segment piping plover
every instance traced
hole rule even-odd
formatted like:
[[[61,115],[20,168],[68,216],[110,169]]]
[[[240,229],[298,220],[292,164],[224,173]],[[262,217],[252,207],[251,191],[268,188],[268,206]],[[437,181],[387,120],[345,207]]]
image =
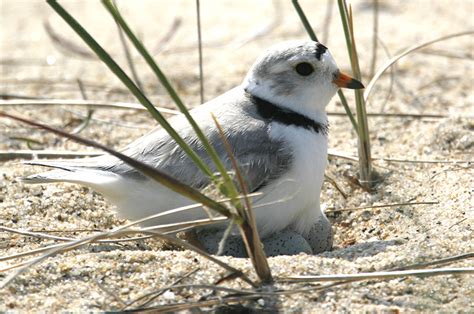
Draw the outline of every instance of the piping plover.
[[[269,255],[303,252],[315,253],[332,246],[330,225],[320,207],[320,193],[327,161],[328,125],[325,107],[340,87],[356,89],[364,88],[360,82],[340,72],[328,49],[320,43],[311,41],[293,41],[279,44],[269,49],[257,59],[241,84],[218,97],[190,111],[192,115],[215,148],[228,169],[232,169],[231,162],[210,113],[214,113],[221,125],[238,161],[249,191],[263,193],[253,203],[258,230]],[[96,190],[117,206],[119,215],[132,221],[163,211],[191,204],[190,200],[147,178],[126,164],[108,154],[98,157],[69,161],[32,161],[27,163],[56,168],[55,170],[26,177],[24,181],[29,183],[68,182],[80,184]],[[157,168],[198,189],[204,189],[210,181],[193,163],[170,136],[162,128],[157,127],[127,146],[122,152]],[[212,162],[184,116],[178,115],[169,119],[170,123],[193,149],[214,169]],[[171,223],[208,217],[204,210],[199,209],[164,217],[153,223]],[[210,251],[215,251],[215,246],[209,238],[218,233],[206,229],[201,232],[201,237]],[[282,238],[295,238],[282,246]],[[230,248],[230,254],[239,249]]]

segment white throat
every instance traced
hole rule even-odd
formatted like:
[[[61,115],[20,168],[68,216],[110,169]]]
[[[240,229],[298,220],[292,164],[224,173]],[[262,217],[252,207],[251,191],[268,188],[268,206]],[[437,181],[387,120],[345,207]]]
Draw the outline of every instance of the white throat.
[[[327,116],[325,108],[335,93],[335,89],[331,86],[315,88],[311,90],[306,89],[302,90],[298,93],[294,93],[287,95],[278,95],[272,92],[271,86],[266,82],[256,82],[249,73],[244,80],[241,86],[249,93],[255,96],[263,99],[281,107],[303,115],[315,121],[323,124],[327,124]]]

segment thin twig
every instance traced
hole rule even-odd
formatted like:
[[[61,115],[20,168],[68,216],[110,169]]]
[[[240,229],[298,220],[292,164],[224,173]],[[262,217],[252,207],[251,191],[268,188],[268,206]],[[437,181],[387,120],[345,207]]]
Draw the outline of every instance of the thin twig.
[[[198,46],[199,63],[200,91],[200,103],[203,104],[205,99],[204,94],[204,83],[203,62],[202,41],[201,27],[201,23],[200,4],[200,0],[196,0],[196,8],[197,24]]]
[[[37,140],[25,137],[19,136],[9,136],[7,140],[25,142],[27,145],[28,149],[35,151],[41,150],[43,147],[44,143],[41,142]],[[39,145],[40,146],[36,148],[35,149],[33,144]]]
[[[102,155],[102,152],[70,152],[66,151],[46,150],[0,150],[0,162],[4,162],[9,160],[20,159],[33,159],[62,158],[64,159],[73,158],[92,157]]]
[[[126,306],[126,303],[116,294],[111,291],[107,288],[98,280],[94,280],[93,282],[104,292],[108,295],[110,296],[117,302],[123,306]]]
[[[166,46],[171,40],[175,35],[181,26],[182,25],[182,21],[179,17],[175,17],[169,27],[168,30],[157,43],[154,49],[152,49],[152,54],[155,55],[165,50]]]
[[[26,99],[22,100],[14,99],[10,99],[6,100],[0,100],[0,106],[26,106],[30,105],[49,106],[59,105],[70,106],[82,106],[109,109],[115,109],[124,110],[131,109],[145,111],[146,109],[141,104],[126,102],[110,102],[98,100],[63,99],[47,99],[43,100],[35,99]],[[449,114],[434,114],[428,113],[424,114],[396,113],[385,113],[381,112],[377,113],[367,113],[368,116],[377,117],[385,117],[392,118],[390,117],[411,118],[446,118],[450,116]],[[182,114],[179,111],[167,108],[154,106],[161,112],[176,115]],[[340,112],[328,112],[328,115],[341,116],[347,115],[346,113]]]
[[[47,106],[54,105],[77,106],[81,106],[101,108],[108,109],[124,109],[147,110],[141,105],[136,103],[120,102],[110,102],[98,100],[91,100],[69,99],[52,99],[38,100],[0,100],[0,106],[25,106],[30,105]],[[154,106],[159,112],[173,114],[180,114],[179,111],[161,107],[158,107]]]
[[[220,256],[223,252],[225,247],[225,244],[232,231],[234,227],[234,225],[231,221],[227,226],[218,245],[218,249],[216,255]]]
[[[75,233],[96,232],[100,232],[103,230],[97,229],[68,229],[64,230],[52,229],[45,230],[43,229],[39,230],[36,230],[32,229],[34,230],[29,230],[30,232],[45,233]]]
[[[274,297],[283,294],[293,294],[286,290],[275,292],[259,291],[239,289],[230,288],[216,285],[198,284],[180,284],[182,285],[168,286],[155,291],[156,293],[172,289],[177,290],[185,289],[208,290],[215,292],[219,291],[228,293],[227,295],[214,297],[212,300],[202,298],[197,302],[189,302],[156,306],[147,308],[143,307],[134,308],[133,311],[138,311],[142,312],[149,311],[168,312],[172,311],[173,312],[198,308],[207,307],[220,304],[230,304],[235,302],[238,303],[246,300],[250,300],[265,297]]]
[[[326,174],[324,175],[327,182],[328,182],[341,194],[344,199],[347,199],[347,195],[343,190],[343,189],[339,187],[339,186],[335,180],[335,179],[330,176]]]
[[[353,128],[357,135],[359,131],[359,128],[356,120],[349,106],[346,98],[342,90],[340,88],[337,92],[340,99],[342,105],[353,127]]]
[[[77,78],[76,81],[78,85],[81,95],[82,99],[84,100],[88,100],[87,94],[85,88],[85,87],[81,79]]]
[[[47,246],[15,254],[10,255],[5,257],[0,257],[0,261],[4,261],[11,260],[27,256],[29,256],[45,252],[53,249],[62,247],[65,243],[58,243],[60,244],[47,245]],[[23,262],[5,267],[0,269],[0,273],[3,272],[16,268],[26,265],[28,261],[24,262]]]
[[[441,268],[433,269],[411,270],[391,271],[373,272],[369,273],[347,274],[324,275],[316,276],[296,276],[279,278],[278,282],[307,282],[305,283],[314,282],[321,282],[346,280],[355,281],[377,279],[388,279],[412,276],[418,276],[422,277],[429,276],[445,275],[460,274],[474,274],[474,267],[465,267],[463,268]]]
[[[469,253],[457,255],[458,256],[452,256],[432,261],[428,262],[414,264],[391,269],[391,271],[398,271],[412,269],[416,269],[425,268],[431,266],[450,263],[472,258],[474,258],[474,252],[469,252]]]
[[[438,163],[443,164],[441,163],[448,164],[469,163],[473,162],[472,161],[466,160],[415,160],[405,159],[391,158],[375,157],[374,160],[378,160],[390,162],[409,163],[431,163],[436,164]]]
[[[337,208],[329,208],[328,207],[327,212],[337,212],[354,211],[361,210],[374,209],[390,207],[404,206],[419,205],[428,205],[439,204],[439,202],[435,201],[424,201],[422,202],[414,202],[394,203],[390,204],[372,205],[365,206],[361,207],[347,208],[335,209]]]
[[[228,40],[220,39],[216,39],[211,42],[203,42],[202,46],[205,48],[221,48],[225,47],[235,49],[239,48],[250,42],[267,34],[283,22],[284,16],[282,13],[281,1],[277,0],[273,0],[274,14],[272,20],[262,27],[260,27],[248,34],[243,35],[234,39]],[[166,53],[170,54],[185,53],[196,48],[194,45],[190,45],[175,47],[172,49],[160,48],[161,44],[159,43],[152,51],[154,55],[161,53],[165,54]],[[173,23],[168,34],[174,35],[180,23]]]
[[[367,113],[367,116],[372,117],[394,118],[410,118],[421,119],[425,118],[436,119],[441,119],[446,118],[450,116],[449,114],[421,114],[399,113],[387,113],[382,112],[378,113]],[[337,116],[345,116],[348,114],[344,112],[327,112],[328,115]]]
[[[18,234],[25,236],[35,237],[36,238],[49,239],[59,241],[70,241],[75,239],[64,237],[60,237],[46,234],[38,232],[34,232],[30,231],[16,229],[3,226],[0,226],[0,231]],[[0,258],[1,262],[2,258]]]
[[[466,167],[464,167],[461,165],[454,165],[456,166],[455,169],[449,168],[451,169],[445,169],[441,171],[434,173],[429,179],[430,181],[434,179],[437,176],[444,173],[460,171],[473,169],[474,165],[474,163],[468,163]]]
[[[98,118],[96,117],[91,117],[90,120],[95,122],[98,124],[102,124],[111,125],[124,128],[150,130],[150,128],[154,127],[153,121],[149,124],[144,123],[136,124],[138,123],[133,123],[121,122],[115,119],[114,120]],[[83,115],[80,111],[71,109],[67,109],[67,108],[62,106],[58,109],[69,113],[70,113],[83,119],[87,119],[88,115]]]
[[[44,85],[51,86],[49,85],[64,86],[61,90],[64,91],[76,91],[77,81],[73,81],[65,79],[61,80],[54,80],[43,77],[39,79],[31,78],[6,78],[0,77],[0,82],[4,84],[19,85],[28,85],[32,84],[37,85]],[[114,93],[124,95],[129,95],[129,90],[116,86],[109,85],[105,84],[100,84],[93,82],[88,82],[83,84],[89,88],[87,89],[93,90],[97,92],[111,94],[109,93]],[[31,97],[31,99],[48,99],[48,97],[43,97],[35,95],[35,97]],[[6,94],[8,96],[12,94]]]
[[[87,115],[80,125],[76,127],[73,131],[70,132],[73,134],[78,134],[82,131],[89,125],[92,118],[94,111],[90,106],[88,106],[87,111]],[[83,100],[87,101],[88,98],[86,93],[85,88],[81,80],[77,79],[78,86]]]
[[[65,52],[68,52],[80,57],[87,59],[94,60],[99,60],[96,56],[88,50],[82,46],[60,35],[54,31],[50,24],[48,20],[43,20],[43,26],[46,32],[54,44],[55,44]]]
[[[171,288],[167,289],[164,289],[154,290],[151,292],[146,293],[139,297],[131,301],[126,303],[126,305],[119,310],[123,311],[127,308],[131,307],[134,304],[143,300],[147,298],[150,298],[138,306],[140,308],[144,307],[148,305],[154,300],[161,295],[167,291],[171,290]],[[198,267],[186,273],[173,282],[170,286],[171,287],[175,286],[185,279],[196,273],[196,272],[200,270],[200,268]]]
[[[468,219],[466,216],[465,218],[464,218],[457,222],[451,225],[448,229],[451,229],[455,226],[460,224]]]
[[[13,99],[26,99],[31,100],[44,99],[48,99],[45,97],[33,96],[29,96],[17,94],[7,93],[1,93],[0,95],[0,99],[4,100]]]
[[[372,160],[377,161],[395,162],[404,163],[442,163],[451,164],[468,163],[473,162],[469,160],[418,160],[406,159],[396,158],[376,157],[372,157]],[[339,158],[350,160],[356,162],[358,161],[358,158],[350,153],[337,151],[329,148],[328,153],[328,157]]]
[[[257,299],[261,297],[261,295],[257,293],[249,295],[241,295],[233,296],[235,295],[230,295],[223,297],[217,297],[213,299],[200,301],[196,302],[189,302],[173,304],[157,306],[148,308],[140,308],[136,310],[142,312],[149,311],[163,313],[175,313],[187,310],[198,309],[209,307],[217,305],[227,304],[240,303],[246,300],[253,300]]]

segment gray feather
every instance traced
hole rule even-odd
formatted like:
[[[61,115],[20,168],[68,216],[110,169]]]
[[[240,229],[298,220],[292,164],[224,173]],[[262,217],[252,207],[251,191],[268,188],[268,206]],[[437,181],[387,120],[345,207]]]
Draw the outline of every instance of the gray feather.
[[[258,115],[254,106],[247,98],[242,88],[237,87],[205,104],[190,111],[193,117],[216,150],[227,169],[232,170],[231,162],[219,133],[211,116],[211,112],[215,115],[218,121],[224,128],[224,132],[250,191],[255,191],[266,184],[271,180],[278,177],[291,166],[292,156],[288,146],[279,141],[272,140],[269,136],[269,123]],[[159,126],[127,146],[122,152],[156,168],[195,188],[201,189],[209,183],[208,179],[176,143],[166,131]],[[61,168],[66,170],[75,169],[93,169],[105,171],[140,180],[146,179],[141,173],[114,157],[109,155],[70,161],[39,161],[27,163]],[[215,171],[215,167],[206,152],[202,144],[183,115],[179,115],[169,119],[169,123],[173,126],[196,153]],[[55,174],[55,182],[59,177]]]

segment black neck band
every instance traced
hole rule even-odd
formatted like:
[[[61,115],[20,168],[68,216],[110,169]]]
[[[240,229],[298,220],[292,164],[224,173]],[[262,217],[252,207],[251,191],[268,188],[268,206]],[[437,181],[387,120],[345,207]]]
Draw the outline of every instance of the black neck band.
[[[287,109],[282,108],[274,104],[256,96],[246,93],[248,98],[252,103],[256,105],[257,111],[262,117],[271,121],[275,121],[287,125],[292,125],[310,130],[312,130],[317,133],[320,133],[324,135],[328,135],[328,124],[323,124],[315,121],[303,115]]]

